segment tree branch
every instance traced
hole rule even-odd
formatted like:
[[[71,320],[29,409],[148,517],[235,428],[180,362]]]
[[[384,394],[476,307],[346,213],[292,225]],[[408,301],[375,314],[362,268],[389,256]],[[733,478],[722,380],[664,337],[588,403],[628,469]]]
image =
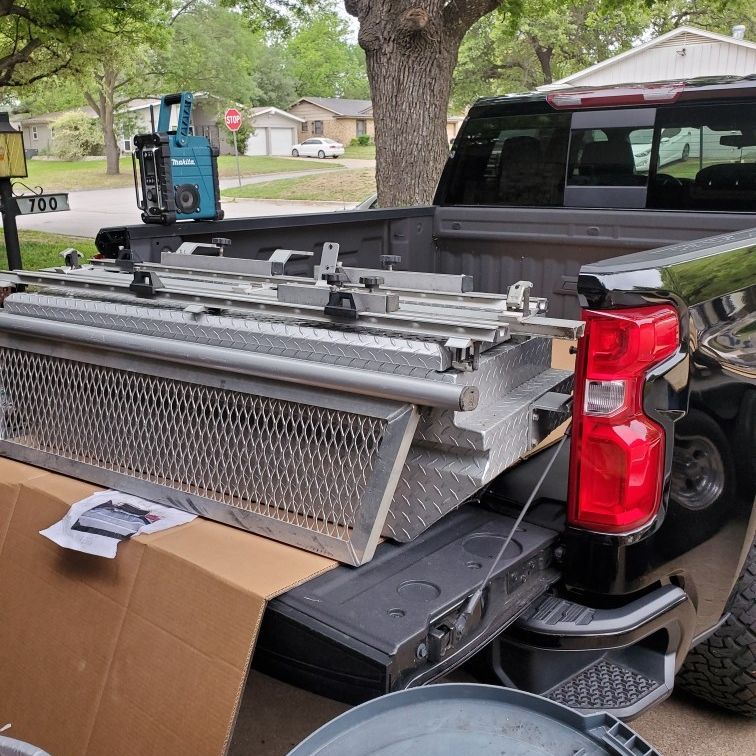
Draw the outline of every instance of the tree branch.
[[[0,59],[0,71],[11,70],[19,63],[27,62],[30,58],[33,52],[42,45],[41,41],[32,37],[20,51],[16,51]]]
[[[99,105],[92,95],[88,92],[83,92],[85,99],[90,106],[95,112],[99,119],[101,115],[101,111]]]
[[[5,71],[0,79],[0,86],[5,86],[10,88],[17,87],[23,87],[56,74],[60,72],[70,65],[72,59],[69,57],[64,61],[51,69],[47,69],[43,72],[35,75],[22,81],[13,81],[12,78],[14,72],[12,69]]]
[[[502,4],[502,0],[449,0],[443,9],[444,25],[449,32],[461,38],[476,21],[494,10]]]
[[[11,1],[3,4],[5,12],[0,13],[0,15],[13,15],[24,18],[29,21],[33,21],[31,15],[27,9],[21,6],[15,5]]]
[[[171,17],[168,22],[169,26],[174,24],[177,19],[183,14],[189,11],[196,4],[197,0],[187,0]]]

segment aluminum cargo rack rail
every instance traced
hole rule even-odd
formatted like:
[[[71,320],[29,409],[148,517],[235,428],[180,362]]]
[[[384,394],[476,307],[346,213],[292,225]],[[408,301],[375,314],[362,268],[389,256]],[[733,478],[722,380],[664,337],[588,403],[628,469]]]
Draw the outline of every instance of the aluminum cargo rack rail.
[[[583,334],[583,322],[502,310],[498,305],[503,301],[501,296],[478,293],[445,296],[438,292],[418,292],[398,289],[400,310],[387,313],[359,312],[360,327],[435,338],[468,338],[477,342],[495,344],[507,339],[512,334],[541,335],[561,339],[574,340]],[[281,301],[275,296],[279,284],[292,284],[305,290],[309,287],[301,277],[277,277],[264,280],[277,288],[269,288],[256,281],[249,287],[243,287],[246,278],[236,273],[219,281],[201,274],[211,271],[176,269],[166,265],[136,264],[133,276],[143,275],[144,295],[155,299],[206,307],[212,309],[236,309],[279,317],[333,324],[333,318],[325,314],[321,306]],[[3,279],[13,285],[47,285],[114,293],[127,293],[133,289],[133,280],[129,274],[110,271],[102,265],[92,270],[50,271],[12,271],[3,275]],[[389,294],[395,289],[384,289]]]
[[[3,274],[3,283],[13,287],[0,312],[0,454],[143,496],[357,565],[370,560],[380,538],[409,541],[471,496],[540,441],[565,417],[572,373],[551,368],[551,339],[537,335],[540,327],[566,337],[578,335],[583,324],[536,315],[542,301],[516,285],[503,297],[473,292],[464,277],[428,277],[428,290],[389,288],[369,269],[360,270],[359,285],[331,254],[326,282],[297,277],[228,270],[249,265],[190,255],[178,265],[137,265],[127,272],[102,265],[41,271]]]

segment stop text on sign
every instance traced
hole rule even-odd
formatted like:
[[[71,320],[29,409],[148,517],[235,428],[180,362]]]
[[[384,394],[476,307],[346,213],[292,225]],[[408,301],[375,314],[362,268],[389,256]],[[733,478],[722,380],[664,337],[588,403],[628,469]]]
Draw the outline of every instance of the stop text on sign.
[[[225,111],[224,120],[226,125],[229,130],[233,132],[238,131],[242,123],[242,115],[236,108],[230,108]]]

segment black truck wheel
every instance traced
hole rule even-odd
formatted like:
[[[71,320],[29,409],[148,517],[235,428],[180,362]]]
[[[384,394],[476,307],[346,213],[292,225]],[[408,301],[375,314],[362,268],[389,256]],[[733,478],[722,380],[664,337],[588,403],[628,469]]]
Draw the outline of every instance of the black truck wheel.
[[[727,606],[728,617],[714,634],[694,648],[687,657],[677,679],[679,686],[696,696],[735,712],[751,717],[756,717],[756,539],[751,547],[742,572],[734,588]]]

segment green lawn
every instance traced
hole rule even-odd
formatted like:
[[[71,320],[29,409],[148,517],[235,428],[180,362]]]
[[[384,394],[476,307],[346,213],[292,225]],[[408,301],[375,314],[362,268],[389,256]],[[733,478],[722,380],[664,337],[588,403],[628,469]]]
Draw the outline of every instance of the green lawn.
[[[701,161],[696,157],[691,157],[684,161],[677,161],[661,167],[658,172],[673,176],[679,178],[693,179],[702,168],[707,166],[733,162],[738,162],[730,159],[724,159],[714,156],[710,156]],[[741,152],[740,158],[743,162],[750,163],[756,161],[756,150],[750,150],[746,149]]]
[[[23,266],[27,269],[37,269],[62,265],[63,261],[59,253],[66,248],[75,247],[88,258],[96,254],[96,248],[92,239],[67,237],[33,230],[20,230],[19,235]],[[6,250],[4,238],[0,232],[0,270],[8,270]]]
[[[230,197],[262,199],[276,199],[322,201],[359,202],[376,191],[374,173],[373,169],[357,169],[338,172],[330,176],[313,175],[299,178],[279,179],[257,184],[250,184],[240,187],[230,188],[222,191],[223,196]]]
[[[364,159],[375,159],[375,144],[371,144],[366,146],[346,146],[345,149],[344,158]]]
[[[45,191],[70,191],[133,186],[133,178],[131,157],[123,157],[120,162],[120,174],[113,176],[105,175],[105,160],[69,162],[64,161],[30,160],[27,164],[29,177],[21,180],[31,187],[42,186]],[[304,161],[300,163],[290,158],[266,156],[240,156],[239,161],[242,176],[303,170],[330,169],[341,167],[339,163],[330,161]],[[221,156],[218,161],[219,165],[219,173],[221,177],[236,177],[236,164],[234,156]]]

